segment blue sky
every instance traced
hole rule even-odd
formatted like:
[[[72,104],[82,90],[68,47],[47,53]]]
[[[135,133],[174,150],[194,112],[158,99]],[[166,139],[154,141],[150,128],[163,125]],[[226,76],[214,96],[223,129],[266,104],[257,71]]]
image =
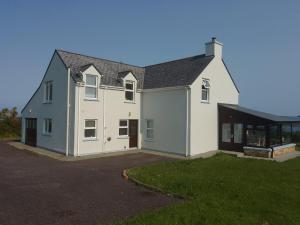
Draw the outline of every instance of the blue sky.
[[[139,1],[132,0],[114,1],[28,1],[1,0],[0,5],[0,78],[0,108],[16,106],[21,110],[38,86],[43,76],[53,52],[57,48],[142,66],[193,55],[204,53],[204,43],[214,36],[224,44],[223,56],[240,90],[240,105],[272,113],[286,115],[300,115],[300,72],[299,68],[300,60],[300,1],[169,1],[165,0]]]

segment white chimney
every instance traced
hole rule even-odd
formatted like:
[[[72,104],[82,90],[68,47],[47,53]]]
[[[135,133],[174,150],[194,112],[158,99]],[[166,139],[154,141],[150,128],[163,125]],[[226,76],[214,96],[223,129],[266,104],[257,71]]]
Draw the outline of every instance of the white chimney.
[[[205,52],[206,56],[212,56],[212,55],[214,56],[222,59],[222,52],[223,44],[217,41],[215,37],[212,37],[212,40],[209,42],[205,43],[206,50]]]

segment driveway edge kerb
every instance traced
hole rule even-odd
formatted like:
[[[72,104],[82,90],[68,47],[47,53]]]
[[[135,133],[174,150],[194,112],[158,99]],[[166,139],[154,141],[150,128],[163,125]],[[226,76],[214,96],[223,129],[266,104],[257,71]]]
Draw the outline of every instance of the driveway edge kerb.
[[[66,156],[62,153],[59,153],[54,151],[39,147],[34,147],[26,145],[20,142],[7,142],[7,144],[15,148],[15,149],[28,152],[37,156],[42,156],[47,157],[51,159],[57,160],[65,162],[70,162],[86,160],[102,158],[114,157],[119,156],[133,154],[140,153],[140,150],[131,150],[115,152],[108,152],[90,155],[76,156]]]
[[[183,200],[190,200],[190,198],[179,195],[175,193],[164,191],[164,190],[159,188],[155,186],[150,185],[142,182],[128,175],[128,170],[130,169],[126,169],[122,171],[122,176],[125,180],[130,181],[139,186],[141,186],[152,191],[164,194],[165,195],[178,199]]]

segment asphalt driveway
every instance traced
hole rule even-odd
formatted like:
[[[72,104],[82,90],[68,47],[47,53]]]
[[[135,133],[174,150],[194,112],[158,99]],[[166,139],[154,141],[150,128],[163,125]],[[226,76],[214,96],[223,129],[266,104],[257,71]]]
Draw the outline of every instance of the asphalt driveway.
[[[170,159],[162,157],[140,153],[114,157],[102,158],[71,162],[64,162],[37,155],[24,151],[18,150],[4,142],[0,142],[0,225],[48,225],[82,225],[80,224],[88,225],[105,224],[136,215],[138,213],[167,205],[176,201],[175,199],[148,190],[125,180],[121,177],[121,173],[124,169]]]

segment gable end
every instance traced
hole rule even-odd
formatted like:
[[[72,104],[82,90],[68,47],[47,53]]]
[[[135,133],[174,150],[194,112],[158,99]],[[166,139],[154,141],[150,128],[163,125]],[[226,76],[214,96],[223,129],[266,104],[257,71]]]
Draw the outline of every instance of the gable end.
[[[68,69],[66,65],[59,55],[56,50],[55,50],[51,58],[46,70],[40,83],[38,87],[34,93],[25,105],[21,111],[21,115],[25,109],[31,101],[41,87],[45,78],[46,75],[54,58],[55,55],[57,55],[60,60],[63,64],[67,71],[67,69]]]

